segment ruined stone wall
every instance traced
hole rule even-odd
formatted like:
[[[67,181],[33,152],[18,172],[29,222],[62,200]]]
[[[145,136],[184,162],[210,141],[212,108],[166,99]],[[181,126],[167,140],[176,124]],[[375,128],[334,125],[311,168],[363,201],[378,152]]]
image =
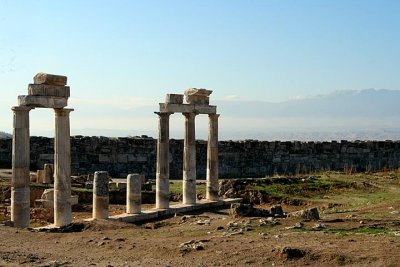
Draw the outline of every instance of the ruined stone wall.
[[[400,167],[400,141],[332,142],[265,142],[249,140],[250,141],[219,141],[219,172],[221,178],[234,177],[262,177],[275,174],[295,174],[323,170],[340,170],[357,171],[391,169]],[[113,177],[124,177],[129,173],[143,173],[149,178],[155,178],[156,166],[156,139],[148,138],[116,138],[75,136],[71,138],[72,175],[92,173],[96,171],[108,171]],[[31,137],[31,170],[41,169],[45,163],[53,163],[53,139],[41,137]],[[170,140],[170,176],[172,180],[182,178],[183,140]],[[207,141],[197,141],[197,178],[205,178]],[[0,167],[11,167],[12,139],[0,139]]]

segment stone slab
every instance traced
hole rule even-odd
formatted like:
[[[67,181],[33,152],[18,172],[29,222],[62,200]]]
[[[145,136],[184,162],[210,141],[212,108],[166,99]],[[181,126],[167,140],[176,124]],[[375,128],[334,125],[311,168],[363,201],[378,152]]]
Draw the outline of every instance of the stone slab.
[[[34,96],[30,95],[21,95],[19,96],[18,97],[18,104],[21,106],[25,106],[41,108],[63,108],[67,106],[68,104],[68,98],[58,97]]]
[[[66,76],[43,73],[41,73],[43,72],[36,74],[33,79],[35,84],[40,84],[55,85],[59,85],[63,86],[67,84],[67,78]]]
[[[198,201],[195,205],[181,204],[171,205],[169,209],[154,209],[146,210],[139,214],[127,214],[127,213],[111,216],[108,218],[111,220],[115,220],[123,222],[131,223],[145,221],[149,220],[160,219],[164,217],[172,216],[177,213],[185,213],[194,211],[199,210],[215,208],[220,208],[228,206],[233,203],[237,203],[243,200],[239,198],[234,199],[227,199],[216,201],[212,201],[204,200]]]
[[[159,103],[160,108],[160,112],[177,113],[186,113],[207,114],[215,114],[217,110],[216,106],[201,105],[185,104],[173,104]]]
[[[184,96],[185,94],[185,99],[188,104],[203,105],[208,105],[209,103],[209,96],[212,92],[212,90],[209,90],[201,88],[190,88],[186,90],[185,89]]]
[[[165,99],[165,103],[170,104],[183,104],[183,95],[181,94],[167,94]]]
[[[54,207],[54,200],[42,199],[36,199],[34,202],[34,206],[37,208],[48,208],[53,209]],[[72,195],[70,199],[71,206],[76,205],[79,203],[79,200],[77,195]]]
[[[29,95],[40,96],[49,96],[62,97],[66,98],[70,97],[70,87],[68,86],[48,85],[46,84],[29,84],[28,87],[28,93]]]

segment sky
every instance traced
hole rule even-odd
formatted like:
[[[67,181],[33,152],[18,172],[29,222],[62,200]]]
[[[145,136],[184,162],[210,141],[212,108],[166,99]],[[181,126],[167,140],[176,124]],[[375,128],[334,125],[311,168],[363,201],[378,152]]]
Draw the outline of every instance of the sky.
[[[302,1],[262,0],[245,1],[229,0],[214,0],[190,1],[178,0],[120,1],[91,0],[45,1],[0,0],[0,130],[12,133],[12,114],[9,108],[17,104],[17,96],[27,94],[27,86],[37,72],[44,72],[68,76],[68,85],[72,88],[68,106],[76,109],[71,115],[71,129],[73,134],[112,135],[114,130],[123,135],[139,135],[143,133],[156,136],[157,118],[152,112],[158,109],[157,103],[163,102],[166,93],[181,93],[191,87],[212,89],[211,101],[254,101],[279,102],[330,93],[337,90],[359,90],[369,88],[400,90],[400,15],[400,1],[394,0],[337,0],[333,1],[307,0]],[[52,135],[54,120],[52,110],[33,110],[31,114],[31,135]],[[177,115],[172,118],[172,134],[179,136],[183,128],[183,119]],[[221,114],[220,127],[234,122],[235,114]],[[206,118],[198,118],[199,129],[206,129]],[[246,126],[251,130],[253,122]]]

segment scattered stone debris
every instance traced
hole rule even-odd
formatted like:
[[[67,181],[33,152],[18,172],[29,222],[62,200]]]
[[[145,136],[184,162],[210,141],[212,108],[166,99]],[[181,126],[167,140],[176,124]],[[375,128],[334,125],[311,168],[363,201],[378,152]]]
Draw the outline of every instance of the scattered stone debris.
[[[320,231],[327,228],[326,227],[324,224],[315,224],[312,228],[312,230],[316,231]]]
[[[81,232],[85,227],[84,223],[72,223],[70,224],[65,226],[59,227],[44,227],[35,229],[31,228],[29,228],[30,231],[37,232],[59,233],[66,233],[77,232]]]
[[[286,217],[285,213],[284,213],[282,208],[280,205],[276,205],[272,206],[270,210],[262,209],[258,208],[254,208],[252,204],[236,203],[232,203],[234,204],[231,204],[230,212],[229,212],[232,217],[236,218],[249,216],[262,217]]]
[[[294,212],[289,213],[288,215],[292,217],[298,217],[304,219],[314,220],[318,220],[320,219],[318,209],[316,208],[312,208],[310,209],[302,210]]]
[[[250,204],[237,203],[233,203],[232,205],[231,203],[230,214],[230,215],[234,217],[235,218],[247,216],[251,216],[254,212],[254,209],[252,205]]]
[[[211,220],[207,219],[209,220],[200,220],[202,219],[199,220],[195,222],[197,225],[210,225]]]
[[[202,250],[206,249],[205,248],[204,243],[211,241],[207,239],[205,240],[191,240],[180,244],[179,247],[181,251]]]
[[[304,226],[305,225],[301,222],[296,223],[294,226],[285,227],[286,230],[293,229],[302,229]]]

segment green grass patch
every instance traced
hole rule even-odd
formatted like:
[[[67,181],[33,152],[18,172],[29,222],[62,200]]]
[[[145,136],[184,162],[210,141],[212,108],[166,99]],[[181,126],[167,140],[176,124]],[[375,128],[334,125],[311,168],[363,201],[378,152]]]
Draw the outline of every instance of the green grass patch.
[[[326,194],[328,192],[335,191],[352,188],[354,185],[354,183],[347,181],[332,179],[315,178],[317,179],[307,179],[303,180],[299,179],[296,183],[288,183],[290,184],[279,183],[279,179],[271,184],[249,185],[247,189],[260,191],[265,192],[272,197],[281,198],[287,197],[292,198],[303,198],[319,196]]]
[[[183,184],[181,180],[172,180],[169,186],[169,192],[174,193],[183,193]],[[206,194],[206,184],[200,184],[201,185],[196,185],[196,193],[200,193],[204,195]],[[154,185],[153,184],[152,190],[156,190],[156,186]],[[200,181],[202,182],[204,181]],[[204,182],[205,183],[205,180]]]

